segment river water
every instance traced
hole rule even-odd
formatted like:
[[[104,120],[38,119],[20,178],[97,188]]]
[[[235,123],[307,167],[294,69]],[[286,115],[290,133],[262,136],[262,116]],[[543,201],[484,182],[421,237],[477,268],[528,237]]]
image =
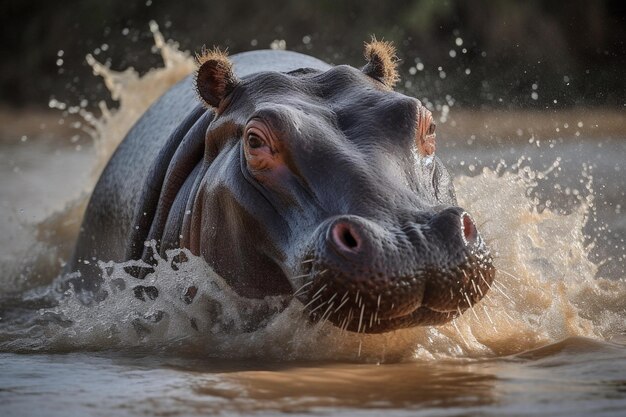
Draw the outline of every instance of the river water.
[[[42,126],[40,134],[2,138],[0,152],[0,416],[168,415],[316,415],[463,416],[467,415],[626,416],[626,284],[624,280],[625,186],[626,127],[623,113],[613,111],[612,123],[606,121],[601,110],[529,115],[502,114],[498,117],[447,108],[440,112],[442,137],[438,152],[454,174],[460,205],[470,210],[496,253],[497,279],[488,296],[460,318],[445,326],[408,329],[381,335],[353,335],[328,325],[308,323],[297,301],[282,310],[283,299],[249,300],[239,298],[200,260],[188,254],[189,262],[175,266],[162,258],[148,279],[161,293],[155,301],[141,302],[129,291],[134,279],[124,273],[124,264],[102,263],[112,297],[85,307],[70,290],[63,294],[48,291],[71,247],[86,199],[103,165],[132,123],[161,92],[193,69],[191,58],[165,43],[155,29],[156,42],[166,64],[141,77],[131,71],[115,73],[88,59],[121,105],[117,111],[102,106],[102,116],[95,117],[80,107],[50,102],[68,122],[80,115],[80,128],[94,140],[89,145]],[[182,294],[192,284],[200,289],[193,303],[186,303]]]

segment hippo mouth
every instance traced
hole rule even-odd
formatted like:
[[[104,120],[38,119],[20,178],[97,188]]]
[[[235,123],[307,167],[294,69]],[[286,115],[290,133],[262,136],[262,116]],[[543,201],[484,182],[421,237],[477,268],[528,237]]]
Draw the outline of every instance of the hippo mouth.
[[[380,333],[407,327],[443,324],[459,316],[466,310],[481,300],[491,287],[495,274],[491,259],[482,255],[468,254],[468,263],[451,269],[428,268],[409,276],[392,277],[362,276],[356,279],[334,272],[332,267],[320,262],[311,262],[311,270],[307,275],[310,279],[298,296],[305,305],[311,318],[316,321],[328,321],[341,328],[352,332],[373,333]]]
[[[302,262],[303,282],[295,295],[305,305],[305,309],[313,321],[327,321],[342,329],[363,333],[380,333],[408,327],[443,324],[459,316],[483,298],[489,290],[495,275],[495,269],[488,249],[473,226],[468,224],[463,215],[459,219],[466,229],[471,228],[470,233],[461,233],[461,239],[447,246],[442,245],[437,253],[424,253],[425,245],[403,245],[401,238],[383,240],[382,245],[368,245],[365,241],[373,237],[343,220],[333,225],[325,239],[334,250],[320,250],[320,246],[309,252]],[[395,256],[387,256],[391,250],[385,250],[385,246],[394,246]],[[382,251],[371,250],[376,246]],[[406,229],[400,235],[406,237]],[[345,228],[351,229],[346,233]]]

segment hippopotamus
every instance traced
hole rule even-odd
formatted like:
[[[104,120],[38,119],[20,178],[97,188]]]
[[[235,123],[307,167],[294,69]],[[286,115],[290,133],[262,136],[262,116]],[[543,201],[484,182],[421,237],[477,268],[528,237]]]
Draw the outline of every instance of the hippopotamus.
[[[346,65],[334,66],[304,54],[273,50],[244,52],[230,57],[219,49],[204,49],[197,55],[198,71],[175,85],[148,109],[119,145],[99,179],[88,204],[74,253],[66,270],[74,272],[74,284],[79,290],[101,294],[102,273],[95,261],[143,260],[147,266],[154,262],[154,250],[164,257],[169,249],[184,248],[202,259],[241,297],[261,299],[270,296],[285,296],[287,300],[300,300],[312,321],[324,320],[352,332],[378,333],[414,326],[443,324],[463,313],[486,294],[495,275],[491,254],[471,215],[457,204],[451,176],[435,153],[437,128],[431,113],[419,100],[393,90],[398,78],[396,54],[392,43],[374,40],[365,44],[365,60],[362,69]],[[145,267],[131,271],[137,279],[145,277],[151,270]]]

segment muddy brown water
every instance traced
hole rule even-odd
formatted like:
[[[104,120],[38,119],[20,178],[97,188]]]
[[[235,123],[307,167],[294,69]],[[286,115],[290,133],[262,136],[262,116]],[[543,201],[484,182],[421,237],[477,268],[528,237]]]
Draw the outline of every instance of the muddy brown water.
[[[6,129],[0,147],[0,416],[278,415],[500,416],[504,415],[581,416],[626,416],[626,287],[624,267],[626,135],[623,112],[590,111],[583,109],[551,115],[513,112],[498,115],[449,109],[439,113],[441,136],[438,153],[454,174],[460,203],[473,213],[496,253],[497,280],[488,297],[458,319],[444,326],[409,329],[381,335],[357,335],[307,321],[296,301],[261,324],[254,317],[279,309],[282,299],[247,300],[237,297],[199,258],[174,271],[163,258],[148,281],[159,288],[160,298],[146,304],[118,285],[132,282],[121,264],[105,263],[112,296],[98,305],[84,306],[68,291],[56,306],[42,300],[41,286],[51,283],[69,249],[85,200],[103,164],[130,125],[160,91],[191,70],[190,58],[157,40],[167,65],[142,77],[109,71],[91,62],[121,103],[119,112],[105,110],[99,118],[60,103],[50,103],[65,113],[78,114],[93,143],[45,123],[24,135]],[[200,288],[195,302],[187,306],[180,291],[192,284]],[[189,326],[192,317],[198,330]]]

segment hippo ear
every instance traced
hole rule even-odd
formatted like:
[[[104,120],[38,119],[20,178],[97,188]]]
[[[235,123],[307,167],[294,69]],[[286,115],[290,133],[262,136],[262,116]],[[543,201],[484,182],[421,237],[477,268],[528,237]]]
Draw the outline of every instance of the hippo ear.
[[[400,78],[398,74],[397,67],[398,59],[396,55],[396,51],[393,43],[385,41],[379,41],[373,36],[371,41],[365,44],[364,56],[368,62],[362,69],[365,74],[371,77],[378,79],[390,88],[393,88]]]
[[[228,95],[237,84],[238,80],[233,71],[233,64],[228,58],[227,53],[216,47],[210,51],[203,47],[201,53],[196,55],[196,59],[198,63],[198,68],[195,81],[196,89],[200,97],[208,106],[216,108],[220,105],[221,101]]]

